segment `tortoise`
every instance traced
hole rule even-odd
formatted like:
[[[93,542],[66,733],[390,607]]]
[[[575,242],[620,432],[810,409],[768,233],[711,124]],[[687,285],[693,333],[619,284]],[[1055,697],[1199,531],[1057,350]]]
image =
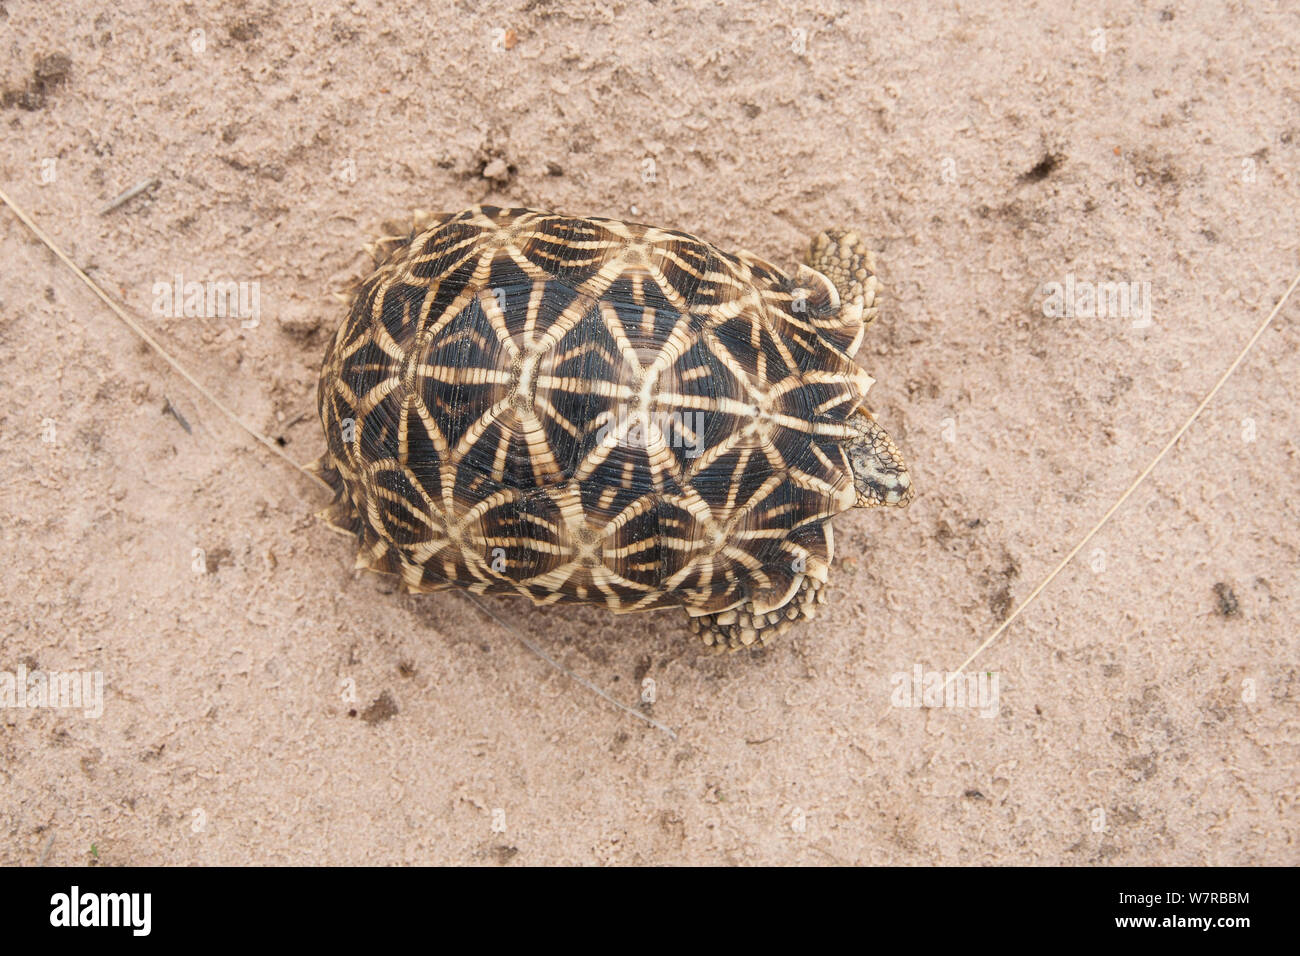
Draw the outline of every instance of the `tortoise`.
[[[480,205],[455,214],[422,213],[369,247],[375,270],[356,284],[347,317],[326,348],[317,400],[329,448],[315,466],[337,495],[321,516],[335,529],[358,537],[357,567],[400,576],[407,591],[426,592],[457,586],[476,593],[517,593],[541,605],[578,602],[624,612],[682,606],[692,629],[717,650],[766,643],[823,604],[833,545],[831,518],[849,507],[906,506],[914,490],[900,451],[862,403],[873,380],[853,359],[875,316],[879,287],[872,253],[853,231],[822,231],[793,276],[747,252],[733,254],[683,232],[603,218],[575,218],[529,209]]]

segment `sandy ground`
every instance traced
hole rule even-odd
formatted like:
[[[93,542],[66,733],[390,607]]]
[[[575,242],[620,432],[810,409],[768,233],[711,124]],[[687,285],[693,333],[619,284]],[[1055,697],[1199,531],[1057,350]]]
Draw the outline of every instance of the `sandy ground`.
[[[816,229],[846,223],[873,237],[889,297],[860,357],[876,379],[873,405],[909,455],[920,495],[908,512],[840,515],[828,614],[762,653],[713,656],[694,643],[677,612],[630,618],[498,599],[493,610],[565,665],[675,731],[675,738],[617,710],[551,669],[459,595],[403,596],[386,580],[352,571],[351,547],[316,521],[320,490],[244,436],[137,339],[5,209],[0,209],[0,339],[6,359],[0,481],[0,670],[100,672],[103,716],[49,708],[0,709],[0,862],[11,864],[482,863],[1294,864],[1300,860],[1298,654],[1300,302],[1292,301],[1185,438],[1086,549],[971,668],[998,677],[997,709],[892,706],[895,675],[955,668],[1093,525],[1194,409],[1300,268],[1300,19],[1290,3],[891,4],[523,1],[509,5],[363,0],[349,4],[5,2],[0,4],[0,184],[226,404],[304,463],[324,448],[315,412],[316,368],[341,309],[330,298],[382,221],[417,206],[452,209],[483,201],[653,221],[789,264]],[[157,315],[153,285],[174,277],[258,283],[261,320]],[[1151,317],[1044,313],[1050,283],[1147,283]],[[157,185],[106,215],[114,196],[151,177]]]

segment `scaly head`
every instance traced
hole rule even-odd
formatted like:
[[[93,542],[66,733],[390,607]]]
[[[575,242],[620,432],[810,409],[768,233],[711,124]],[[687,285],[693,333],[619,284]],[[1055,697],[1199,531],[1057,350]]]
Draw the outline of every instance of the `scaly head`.
[[[845,446],[858,495],[857,507],[907,506],[914,496],[914,488],[901,453],[888,433],[863,409],[859,409],[845,422],[859,434]]]

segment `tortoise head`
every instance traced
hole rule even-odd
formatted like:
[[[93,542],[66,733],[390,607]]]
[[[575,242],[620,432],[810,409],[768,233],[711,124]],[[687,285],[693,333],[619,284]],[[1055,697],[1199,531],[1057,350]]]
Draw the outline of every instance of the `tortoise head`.
[[[914,488],[902,455],[893,440],[865,409],[859,409],[845,422],[858,433],[845,446],[858,495],[857,507],[905,506],[914,498]]]

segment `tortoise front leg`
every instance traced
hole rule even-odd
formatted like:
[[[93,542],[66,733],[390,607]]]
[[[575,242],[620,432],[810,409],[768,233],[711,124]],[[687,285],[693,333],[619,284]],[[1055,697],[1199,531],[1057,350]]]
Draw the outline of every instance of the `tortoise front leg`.
[[[878,315],[877,294],[879,290],[874,254],[854,231],[827,230],[814,237],[809,247],[808,265],[828,278],[839,293],[842,313],[858,313],[863,326],[869,325]]]

